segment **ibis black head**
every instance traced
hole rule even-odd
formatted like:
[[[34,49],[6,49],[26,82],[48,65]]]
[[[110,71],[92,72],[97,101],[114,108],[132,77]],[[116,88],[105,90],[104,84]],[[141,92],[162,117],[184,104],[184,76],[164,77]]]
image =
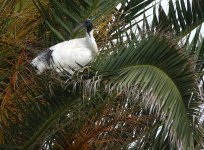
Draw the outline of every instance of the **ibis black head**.
[[[84,22],[84,26],[86,27],[87,31],[88,34],[93,28],[93,25],[91,21],[88,19],[87,18]]]
[[[76,27],[73,31],[74,32],[80,29],[80,28],[84,28],[84,26],[87,30],[87,34],[88,33],[93,29],[93,25],[91,21],[92,20],[86,19],[83,23]]]

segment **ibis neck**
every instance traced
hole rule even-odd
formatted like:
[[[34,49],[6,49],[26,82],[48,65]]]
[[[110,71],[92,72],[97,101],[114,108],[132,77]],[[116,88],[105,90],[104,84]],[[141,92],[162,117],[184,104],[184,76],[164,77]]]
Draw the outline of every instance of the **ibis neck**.
[[[86,37],[88,41],[88,43],[91,45],[89,45],[94,55],[96,55],[98,51],[97,45],[96,44],[95,39],[93,35],[93,30],[91,30],[91,31],[86,33]]]
[[[94,38],[93,35],[93,28],[91,31],[87,31],[86,34],[89,38]]]

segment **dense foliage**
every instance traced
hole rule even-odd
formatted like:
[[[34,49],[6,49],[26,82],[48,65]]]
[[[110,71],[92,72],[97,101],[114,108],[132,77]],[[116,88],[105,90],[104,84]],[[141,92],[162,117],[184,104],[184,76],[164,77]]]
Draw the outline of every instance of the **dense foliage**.
[[[204,149],[203,108],[203,77],[204,41],[201,35],[201,28],[204,21],[204,0],[169,0],[168,10],[166,13],[162,6],[153,0],[34,0],[0,0],[0,100],[1,104],[0,117],[0,149],[77,149],[156,149]],[[49,71],[37,76],[29,64],[36,54],[45,48],[61,41],[83,36],[84,30],[72,32],[74,28],[86,18],[92,19],[96,29],[94,34],[100,51],[95,60],[86,67],[78,72],[70,80],[67,75],[59,76],[55,71]],[[152,11],[149,17],[147,11]],[[193,30],[197,32],[192,36]]]

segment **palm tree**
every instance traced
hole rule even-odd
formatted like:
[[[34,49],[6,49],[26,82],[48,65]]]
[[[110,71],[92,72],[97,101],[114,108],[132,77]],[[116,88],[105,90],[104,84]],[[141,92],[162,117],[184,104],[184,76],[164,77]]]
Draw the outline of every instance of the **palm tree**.
[[[19,1],[1,1],[0,11],[2,15],[0,16],[1,32],[0,44],[1,48],[0,70],[1,112],[0,148],[5,149],[124,149],[202,149],[204,145],[204,133],[202,116],[203,112],[203,71],[204,43],[201,33],[201,27],[204,19],[203,0],[183,0],[169,1],[169,11],[166,13],[160,4],[155,3],[154,0],[105,0],[101,1],[87,0],[51,0],[47,1],[33,0]],[[95,34],[100,52],[94,61],[82,71],[76,72],[72,79],[62,76],[58,76],[55,72],[49,71],[39,76],[34,73],[28,64],[37,52],[60,41],[82,36],[83,31],[70,32],[85,18],[91,18],[96,26]],[[152,21],[146,16],[145,12],[152,9]],[[192,39],[191,33],[195,28],[196,32]],[[139,19],[142,14],[143,18]]]

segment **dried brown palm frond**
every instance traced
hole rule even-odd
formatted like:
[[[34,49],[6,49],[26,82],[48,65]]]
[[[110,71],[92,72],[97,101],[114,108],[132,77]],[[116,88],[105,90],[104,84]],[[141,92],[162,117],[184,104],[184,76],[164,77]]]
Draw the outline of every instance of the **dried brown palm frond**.
[[[22,101],[25,101],[25,98],[23,90],[25,88],[25,84],[29,85],[32,80],[28,78],[21,79],[22,71],[25,70],[24,73],[27,72],[24,64],[28,63],[29,50],[35,42],[39,40],[37,36],[38,30],[39,25],[41,22],[40,16],[35,7],[30,0],[22,1],[18,0],[4,1],[0,1],[1,6],[0,11],[0,35],[1,33],[0,42],[0,58],[1,56],[0,63],[0,79],[1,77],[0,88],[1,93],[0,96],[0,110],[5,116],[1,115],[1,121],[4,125],[8,126],[8,120],[4,119],[7,117],[15,122],[16,118],[11,116],[8,111],[8,110],[15,114],[19,113],[13,100],[18,94],[22,99]],[[1,134],[1,144],[4,141],[3,134]]]
[[[87,122],[80,127],[75,121],[62,129],[59,133],[54,136],[55,139],[53,145],[58,149],[100,149],[115,148],[124,145],[124,140],[127,143],[136,140],[140,136],[142,132],[148,132],[154,125],[153,123],[158,119],[154,114],[148,115],[135,115],[134,113],[136,110],[141,108],[135,108],[135,111],[128,109],[123,105],[124,101],[116,98],[115,103],[109,103],[103,104],[106,106],[101,108],[99,112],[91,117],[87,118],[87,116],[83,114],[80,114],[80,118]],[[72,134],[69,134],[68,130],[72,130]]]

